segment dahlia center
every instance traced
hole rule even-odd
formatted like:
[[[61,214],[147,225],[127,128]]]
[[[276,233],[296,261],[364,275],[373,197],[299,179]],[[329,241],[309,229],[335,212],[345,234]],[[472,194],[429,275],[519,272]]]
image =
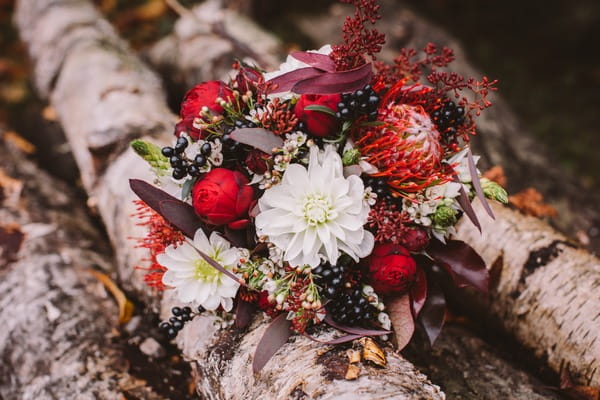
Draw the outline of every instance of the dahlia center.
[[[194,270],[193,275],[196,280],[201,281],[207,281],[216,280],[220,273],[218,270],[213,267],[203,259],[199,259],[194,262]]]
[[[309,225],[314,226],[326,223],[334,217],[333,207],[329,198],[319,194],[312,194],[306,197],[302,209],[304,218]]]

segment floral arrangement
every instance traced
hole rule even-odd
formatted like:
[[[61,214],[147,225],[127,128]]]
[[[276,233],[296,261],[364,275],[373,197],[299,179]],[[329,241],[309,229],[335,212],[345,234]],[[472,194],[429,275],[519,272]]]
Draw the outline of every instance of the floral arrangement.
[[[377,336],[386,341],[395,330],[398,348],[407,345],[417,323],[433,343],[443,324],[445,305],[442,283],[446,278],[459,287],[470,286],[485,293],[489,279],[482,258],[466,243],[451,239],[457,221],[463,214],[480,226],[470,201],[477,196],[491,216],[486,198],[506,202],[506,192],[495,183],[480,177],[468,140],[476,133],[475,117],[492,104],[486,97],[497,81],[468,79],[446,69],[455,57],[450,49],[428,44],[421,54],[404,48],[390,66],[375,59],[385,37],[370,26],[381,17],[375,0],[345,0],[357,7],[354,15],[347,18],[343,27],[344,43],[307,52],[292,52],[277,71],[265,72],[258,67],[236,62],[232,80],[203,82],[189,90],[182,102],[174,146],[162,147],[136,139],[131,147],[149,163],[156,177],[154,184],[131,179],[131,188],[140,198],[138,215],[149,234],[139,242],[151,252],[146,276],[147,284],[161,290],[173,290],[181,304],[160,327],[173,339],[189,319],[202,312],[217,312],[240,327],[245,326],[257,308],[274,318],[257,350],[254,368],[258,370],[292,332],[308,335],[319,325],[327,324],[347,334],[329,343],[340,343],[364,336]]]

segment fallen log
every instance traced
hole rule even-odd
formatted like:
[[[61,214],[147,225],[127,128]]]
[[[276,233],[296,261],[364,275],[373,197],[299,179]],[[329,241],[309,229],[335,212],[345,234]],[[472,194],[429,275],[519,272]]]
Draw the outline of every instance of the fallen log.
[[[0,139],[0,317],[4,326],[0,330],[0,398],[7,399],[118,399],[126,394],[133,398],[156,399],[160,398],[144,383],[127,372],[127,361],[115,343],[114,329],[118,314],[116,305],[91,272],[95,268],[111,274],[114,266],[110,248],[104,244],[104,238],[94,226],[73,191],[36,167],[14,148]]]
[[[154,140],[170,141],[174,117],[167,109],[158,79],[134,56],[89,2],[64,0],[46,1],[22,0],[17,3],[16,22],[35,64],[36,84],[42,95],[49,98],[65,131],[80,169],[84,186],[90,196],[90,203],[98,209],[116,252],[120,277],[124,281],[133,282],[133,287],[149,296],[139,275],[134,275],[133,268],[144,256],[129,238],[142,235],[141,229],[129,215],[133,213],[133,194],[128,188],[128,178],[151,179],[146,166],[127,146],[131,139],[149,134],[155,136]],[[360,389],[364,398],[376,398],[379,392],[394,393],[397,398],[444,398],[443,393],[408,362],[394,352],[388,355],[389,368],[362,375],[357,381],[329,380],[322,374],[317,353],[320,347],[302,337],[295,338],[295,344],[284,347],[258,376],[251,373],[251,353],[266,324],[256,322],[246,335],[235,341],[238,348],[232,353],[233,345],[221,336],[231,334],[231,330],[215,329],[215,317],[199,317],[192,324],[201,331],[193,334],[188,327],[178,339],[183,350],[192,347],[193,353],[186,352],[197,371],[199,393],[208,398],[259,398],[271,394],[273,399],[293,393],[326,398],[347,398]],[[166,295],[162,306],[164,316],[175,303]]]
[[[481,307],[485,307],[505,329],[557,371],[567,365],[579,383],[600,387],[600,341],[598,328],[600,321],[600,260],[587,252],[577,248],[563,235],[557,232],[540,220],[503,207],[493,205],[496,221],[488,217],[480,204],[476,202],[475,207],[482,226],[482,234],[467,221],[461,221],[457,227],[457,238],[471,244],[492,270],[497,282],[488,302],[481,299],[477,300]]]

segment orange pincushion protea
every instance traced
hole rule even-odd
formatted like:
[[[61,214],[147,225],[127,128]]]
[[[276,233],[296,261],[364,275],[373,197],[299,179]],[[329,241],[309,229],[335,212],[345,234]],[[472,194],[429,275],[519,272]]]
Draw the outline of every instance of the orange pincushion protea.
[[[447,181],[449,177],[445,174],[441,163],[444,153],[440,141],[440,134],[435,127],[429,116],[422,107],[396,103],[391,103],[380,111],[379,118],[384,124],[365,133],[356,143],[368,162],[376,166],[380,171],[373,176],[387,177],[389,186],[399,195],[416,192],[429,186]]]

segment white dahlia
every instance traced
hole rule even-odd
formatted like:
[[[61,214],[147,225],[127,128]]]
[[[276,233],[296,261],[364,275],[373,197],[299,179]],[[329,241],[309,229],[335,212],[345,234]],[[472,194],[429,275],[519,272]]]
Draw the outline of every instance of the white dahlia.
[[[284,250],[284,260],[289,262],[292,266],[305,265],[317,267],[324,258],[334,265],[342,251],[356,260],[369,255],[373,248],[374,238],[372,234],[364,229],[370,209],[365,199],[365,190],[362,180],[356,175],[344,178],[342,160],[333,147],[328,147],[325,152],[319,153],[318,147],[314,146],[310,150],[310,160],[308,169],[299,164],[290,164],[286,170],[281,183],[265,191],[259,202],[260,212],[257,216],[255,222],[258,235],[268,236],[269,240],[278,247]]]
[[[164,253],[157,256],[157,262],[167,269],[162,279],[164,284],[174,288],[180,301],[202,306],[208,310],[215,310],[221,305],[226,312],[232,309],[233,301],[240,284],[219,271],[206,262],[195,249],[197,249],[205,253],[212,259],[222,265],[225,269],[230,270],[239,264],[240,250],[232,246],[216,232],[212,233],[209,241],[202,229],[198,229],[195,234],[193,242],[185,242],[175,248],[172,244],[166,248]]]

